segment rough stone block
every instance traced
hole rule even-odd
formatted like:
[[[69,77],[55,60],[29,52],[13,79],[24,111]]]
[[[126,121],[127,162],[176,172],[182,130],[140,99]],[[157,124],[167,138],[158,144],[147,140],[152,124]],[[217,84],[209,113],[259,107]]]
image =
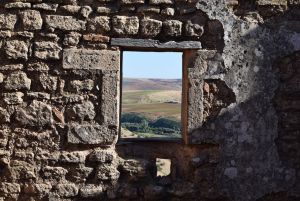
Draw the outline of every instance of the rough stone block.
[[[85,161],[85,159],[88,153],[85,151],[75,151],[71,152],[63,151],[60,156],[60,159],[59,160],[64,163],[84,163]]]
[[[12,183],[2,182],[0,184],[0,194],[13,194],[20,193],[21,191],[20,185],[16,183]]]
[[[139,29],[139,21],[138,17],[134,17],[118,16],[114,16],[112,20],[113,30],[116,34],[121,35],[134,35],[138,33]]]
[[[116,166],[109,164],[101,164],[97,169],[95,177],[99,180],[104,181],[115,181],[119,178],[120,174],[121,173],[117,170]]]
[[[177,20],[168,20],[163,23],[163,30],[165,35],[170,36],[180,36],[182,32],[182,22]]]
[[[9,3],[5,4],[5,5],[4,7],[8,9],[20,9],[31,8],[31,4],[30,3],[16,2],[12,2],[14,3]]]
[[[60,53],[62,49],[57,43],[48,41],[44,41],[42,42],[35,42],[35,48],[34,53],[35,57],[46,60],[51,59],[59,59],[60,57]]]
[[[88,160],[92,162],[107,163],[109,163],[113,161],[116,156],[116,153],[112,150],[97,150],[93,151],[88,157]]]
[[[102,14],[108,14],[115,13],[119,10],[118,9],[117,7],[98,7],[97,9],[97,13]]]
[[[117,131],[113,129],[109,129],[107,126],[103,126],[95,124],[70,124],[68,127],[68,135],[67,133],[68,139],[68,143],[73,144],[111,144],[116,139],[117,135]]]
[[[124,4],[144,4],[144,0],[121,0],[121,3]]]
[[[53,187],[55,190],[55,191],[59,196],[64,197],[72,197],[77,195],[78,193],[78,189],[75,184],[70,183],[68,184],[59,184]]]
[[[159,14],[160,12],[160,7],[158,6],[140,6],[139,8],[138,6],[137,12],[140,13],[155,13]]]
[[[119,75],[117,74],[105,74],[102,79],[102,96],[101,113],[103,117],[104,124],[118,126],[119,122],[118,118],[119,116],[118,97],[117,99],[119,92]]]
[[[45,18],[45,24],[50,28],[59,29],[65,31],[82,31],[86,29],[86,22],[81,20],[79,20],[71,16],[63,16],[51,15],[47,15]]]
[[[78,120],[82,122],[82,121],[87,120],[92,120],[94,119],[96,115],[94,105],[93,103],[89,101],[86,101],[81,104],[77,104],[73,106],[68,107],[66,113],[67,115],[65,116],[69,119],[67,120]]]
[[[15,117],[15,121],[22,125],[26,125],[34,127],[42,127],[47,125],[49,126],[53,124],[52,110],[51,106],[39,101],[34,100],[27,108],[18,110],[16,113]]]
[[[42,74],[39,76],[39,80],[41,85],[44,90],[49,91],[54,91],[58,88],[57,87],[58,78],[54,76],[51,76],[47,74]]]
[[[38,30],[42,28],[43,21],[41,15],[39,11],[32,10],[28,10],[20,13],[20,15],[22,23],[24,30]]]
[[[93,69],[112,70],[119,70],[120,66],[120,52],[118,51],[104,50],[97,50],[77,49],[66,49],[63,54],[63,68],[66,69],[82,69],[89,70]]]
[[[11,64],[13,65],[8,65],[0,66],[0,70],[5,71],[13,71],[22,70],[23,68],[23,64]]]
[[[6,29],[13,30],[15,25],[17,21],[17,16],[12,14],[1,14],[0,17],[0,29]]]
[[[24,94],[21,92],[17,92],[13,93],[3,93],[3,100],[6,104],[11,105],[15,105],[23,103],[23,98]]]
[[[88,18],[89,16],[92,12],[93,11],[91,7],[89,6],[83,6],[82,8],[81,6],[80,12],[81,16],[85,18]]]
[[[16,40],[6,41],[5,51],[7,58],[12,59],[23,59],[27,60],[28,58],[28,43],[24,42],[25,41]]]
[[[33,9],[34,8],[45,11],[51,11],[56,12],[57,8],[58,8],[58,4],[44,3],[39,3],[41,4],[37,4],[33,5]]]
[[[104,192],[103,187],[101,185],[97,185],[89,184],[87,185],[82,187],[79,192],[80,192],[80,195],[84,198],[98,197],[102,195]]]
[[[27,77],[26,73],[22,72],[16,72],[18,73],[13,73],[8,76],[4,82],[4,88],[8,90],[19,90],[24,89],[29,90],[31,85],[31,80]]]
[[[161,31],[162,26],[162,22],[158,20],[150,19],[145,19],[141,20],[141,33],[143,36],[150,37],[154,37],[158,35]]]
[[[10,122],[10,115],[7,110],[1,107],[0,108],[0,123],[6,123]]]
[[[256,4],[260,6],[271,5],[284,5],[286,6],[288,2],[287,0],[257,0],[256,3]]]
[[[156,5],[163,4],[168,5],[173,4],[173,1],[171,0],[150,0],[149,3],[150,4]]]

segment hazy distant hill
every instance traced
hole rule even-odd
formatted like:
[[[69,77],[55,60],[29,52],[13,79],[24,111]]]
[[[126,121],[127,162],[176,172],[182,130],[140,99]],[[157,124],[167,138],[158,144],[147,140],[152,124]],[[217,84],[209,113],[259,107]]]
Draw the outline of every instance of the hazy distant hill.
[[[182,80],[180,79],[157,79],[139,78],[123,78],[123,89],[124,91],[139,90],[178,90],[180,91],[182,87]]]

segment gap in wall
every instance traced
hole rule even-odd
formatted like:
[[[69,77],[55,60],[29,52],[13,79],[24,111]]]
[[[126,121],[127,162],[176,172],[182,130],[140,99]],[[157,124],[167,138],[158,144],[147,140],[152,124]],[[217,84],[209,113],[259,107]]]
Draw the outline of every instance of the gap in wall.
[[[121,122],[121,138],[181,138],[181,110],[182,106],[181,102],[182,96],[182,75],[183,71],[182,64],[182,52],[148,52],[124,51],[122,59],[122,75]]]

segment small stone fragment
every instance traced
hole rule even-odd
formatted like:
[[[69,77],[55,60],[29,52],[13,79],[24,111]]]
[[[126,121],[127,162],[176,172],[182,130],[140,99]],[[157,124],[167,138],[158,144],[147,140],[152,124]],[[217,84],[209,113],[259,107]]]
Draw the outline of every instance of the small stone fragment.
[[[0,74],[0,85],[2,83],[4,79],[4,76],[1,72]]]
[[[120,173],[116,168],[116,167],[110,164],[103,164],[98,167],[96,175],[95,175],[98,180],[105,181],[113,181],[118,179],[120,175]]]
[[[197,37],[203,36],[201,35],[204,33],[204,29],[203,26],[202,26],[198,24],[194,24],[190,21],[188,21],[185,26],[185,32],[186,36]]]
[[[31,4],[29,3],[15,2],[13,3],[9,3],[5,4],[5,5],[4,7],[8,9],[15,9],[17,8],[22,9],[27,8],[31,8]]]
[[[105,33],[110,31],[110,18],[105,16],[100,16],[96,17],[92,19],[88,22],[88,30],[99,33]]]
[[[144,0],[121,0],[121,3],[124,4],[144,4]]]
[[[93,89],[94,85],[94,81],[89,79],[81,81],[79,80],[75,80],[70,82],[71,89],[78,93],[78,92],[85,91],[91,91]]]
[[[182,22],[177,20],[168,20],[164,22],[163,25],[164,34],[168,36],[180,36],[182,31]]]
[[[46,90],[51,91],[55,91],[57,88],[57,84],[58,78],[54,76],[51,76],[47,74],[42,74],[39,76],[39,80],[43,89]]]
[[[101,185],[97,185],[89,184],[85,186],[80,189],[80,194],[83,198],[87,198],[100,196],[104,192],[102,187]]]
[[[39,11],[32,10],[28,10],[20,13],[20,15],[22,22],[23,28],[26,30],[38,30],[42,28],[42,25],[43,21],[41,15]]]
[[[174,8],[166,8],[162,10],[161,13],[161,14],[169,16],[174,16],[175,12]]]
[[[58,4],[42,3],[41,4],[37,4],[33,5],[33,9],[34,8],[46,11],[51,11],[56,12],[57,8],[58,8]]]
[[[7,90],[20,90],[24,89],[29,90],[31,85],[31,80],[27,77],[26,73],[22,72],[16,72],[18,73],[13,73],[8,76],[4,82],[4,88]]]
[[[162,22],[157,20],[151,19],[145,19],[141,20],[141,34],[144,36],[149,37],[153,37],[157,36],[160,32],[162,27]]]
[[[45,18],[45,23],[49,28],[58,29],[65,31],[81,31],[86,29],[86,22],[81,20],[77,20],[77,19],[71,16],[65,16],[51,15],[47,15]]]
[[[112,22],[113,26],[113,30],[116,34],[121,35],[134,35],[138,33],[139,29],[139,21],[138,17],[117,16],[116,16],[114,18],[113,16]]]
[[[67,6],[62,6],[60,7],[63,12],[70,12],[68,13],[74,14],[79,13],[79,12],[81,8],[80,6],[74,5],[65,5]]]
[[[104,36],[99,34],[86,34],[88,35],[83,35],[83,40],[93,42],[100,42],[105,43],[109,42],[110,38],[108,36]]]
[[[140,13],[155,13],[159,14],[160,12],[160,8],[157,6],[140,6],[142,7],[138,7],[137,12]]]
[[[6,42],[5,52],[7,56],[7,58],[12,59],[23,59],[27,60],[28,58],[28,44],[26,42],[17,40],[11,40]]]
[[[85,161],[85,157],[86,159],[87,152],[83,151],[75,151],[71,152],[63,151],[60,156],[60,159],[59,160],[64,163],[84,163]]]
[[[0,29],[6,29],[13,30],[15,25],[17,21],[17,16],[12,14],[1,14],[0,17]]]
[[[116,13],[118,9],[115,7],[98,7],[97,9],[97,13],[102,14],[107,14]]]
[[[0,66],[0,70],[7,71],[11,71],[22,70],[23,68],[23,64],[14,64],[12,65],[8,65]]]
[[[84,18],[88,18],[89,16],[92,12],[93,11],[91,7],[89,6],[83,6],[80,11],[80,13]]]
[[[92,162],[107,163],[109,163],[113,161],[115,157],[115,154],[113,150],[97,150],[93,151],[88,157],[88,160]]]
[[[3,93],[3,100],[6,104],[11,105],[15,105],[23,103],[23,98],[24,94],[21,92],[17,92],[13,93]]]
[[[149,3],[150,4],[156,5],[163,4],[167,5],[172,4],[173,4],[173,1],[171,0],[150,0]]]
[[[7,110],[1,107],[0,108],[0,123],[6,123],[10,122],[10,115]]]
[[[48,41],[45,41],[41,42],[35,42],[35,49],[34,53],[35,57],[46,60],[49,59],[59,59],[60,57],[60,53],[62,49],[58,44],[53,42]]]
[[[44,71],[48,71],[49,70],[49,66],[45,63],[41,62],[36,62],[38,63],[29,63],[27,69],[29,71],[38,71],[40,72]]]
[[[65,35],[64,41],[63,44],[67,46],[74,46],[78,45],[78,44],[80,40],[81,34],[76,32],[72,32],[70,33]]]

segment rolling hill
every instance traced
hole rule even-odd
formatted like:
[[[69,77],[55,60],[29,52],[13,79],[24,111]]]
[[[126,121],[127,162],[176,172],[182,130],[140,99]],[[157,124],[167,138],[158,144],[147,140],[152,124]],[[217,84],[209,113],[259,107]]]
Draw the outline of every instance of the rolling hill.
[[[182,80],[180,79],[161,79],[141,78],[123,78],[123,91],[148,90],[164,90],[181,91],[182,85]]]

